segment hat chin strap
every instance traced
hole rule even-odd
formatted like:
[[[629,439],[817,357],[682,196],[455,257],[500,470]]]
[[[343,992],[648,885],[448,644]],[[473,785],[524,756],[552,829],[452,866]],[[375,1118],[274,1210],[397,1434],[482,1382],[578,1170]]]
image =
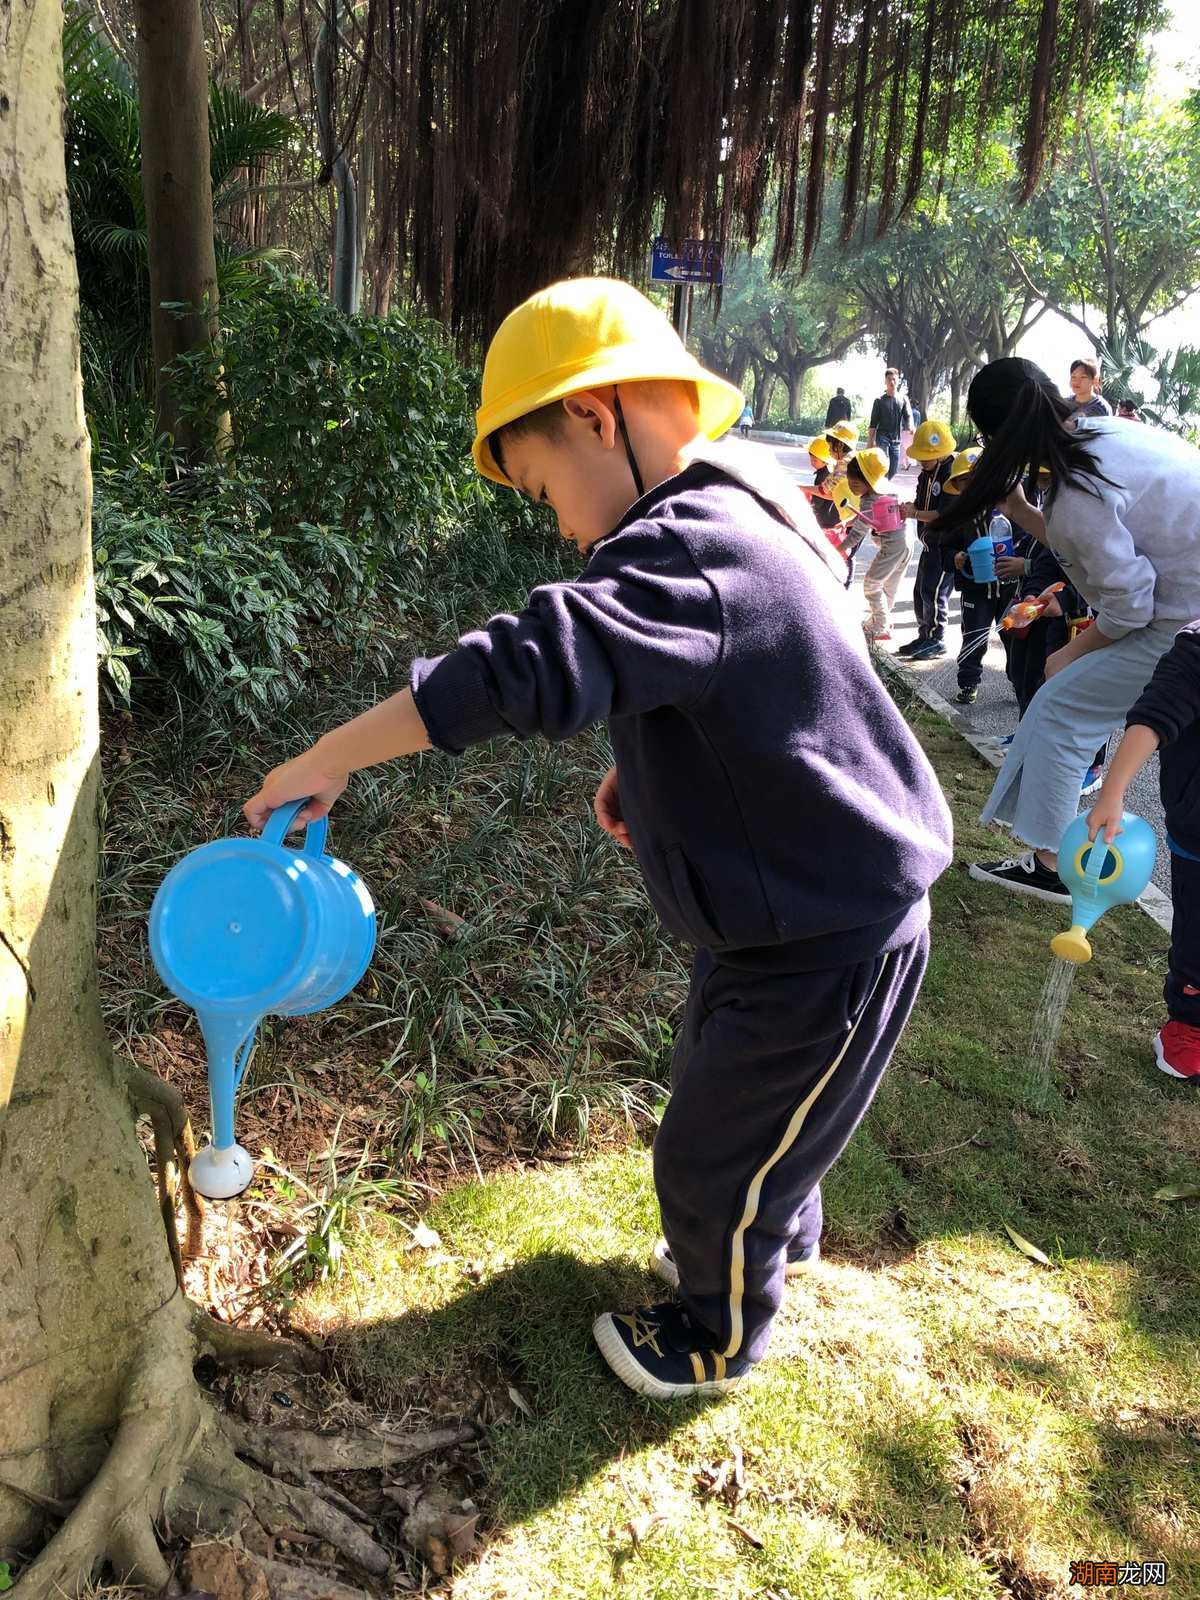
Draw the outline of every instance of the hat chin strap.
[[[614,384],[614,410],[624,448],[638,498],[644,497],[645,488],[636,457],[632,447],[623,411],[618,388]]]

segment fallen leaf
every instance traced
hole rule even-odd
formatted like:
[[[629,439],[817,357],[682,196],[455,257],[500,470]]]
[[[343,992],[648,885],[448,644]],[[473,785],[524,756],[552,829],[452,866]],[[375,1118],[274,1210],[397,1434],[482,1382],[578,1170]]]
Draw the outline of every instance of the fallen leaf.
[[[222,1600],[270,1600],[270,1589],[266,1575],[260,1563],[248,1553],[220,1543],[212,1542],[192,1546],[185,1557],[183,1567],[185,1578],[196,1592],[221,1595]]]
[[[1157,1200],[1173,1200],[1195,1198],[1200,1198],[1200,1185],[1192,1184],[1168,1186],[1160,1188],[1154,1192],[1153,1198]]]
[[[421,897],[420,903],[440,933],[450,939],[457,939],[469,928],[465,918],[433,901]]]
[[[456,1515],[447,1515],[443,1521],[448,1535],[451,1554],[455,1561],[463,1560],[472,1552],[476,1542],[479,1513],[476,1509]]]
[[[762,1539],[731,1517],[728,1524],[755,1549],[761,1549],[765,1546]]]
[[[625,1524],[625,1529],[629,1534],[634,1551],[640,1553],[642,1546],[659,1526],[666,1522],[666,1517],[658,1513],[646,1513]]]
[[[411,1235],[410,1249],[435,1249],[440,1247],[442,1242],[439,1234],[422,1221],[413,1226],[404,1223]]]
[[[519,1411],[528,1417],[533,1418],[534,1412],[529,1403],[517,1388],[511,1384],[507,1386],[507,1395]]]
[[[1056,1264],[1036,1245],[1026,1239],[1005,1222],[1004,1227],[1014,1245],[1027,1257],[1041,1264],[1054,1268]]]
[[[421,1492],[419,1487],[396,1483],[382,1486],[381,1493],[385,1498],[394,1502],[407,1514],[411,1513],[420,1497]]]

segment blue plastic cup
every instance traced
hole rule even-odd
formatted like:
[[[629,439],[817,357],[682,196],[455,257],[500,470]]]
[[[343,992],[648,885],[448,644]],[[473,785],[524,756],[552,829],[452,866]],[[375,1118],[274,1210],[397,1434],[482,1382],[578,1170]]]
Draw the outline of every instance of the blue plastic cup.
[[[978,583],[987,584],[996,581],[994,545],[989,535],[983,533],[969,545],[966,552],[973,580]]]
[[[293,1016],[314,1012],[335,1003],[359,982],[374,952],[376,915],[369,892],[352,870],[326,852],[327,820],[309,824],[300,851],[285,847],[287,829],[306,802],[300,799],[274,811],[260,837],[229,837],[194,849],[171,869],[157,892],[150,914],[150,945],[153,962],[166,988],[196,1010],[207,1048],[213,1143],[192,1162],[192,1179],[199,1192],[216,1199],[240,1193],[252,1176],[253,1164],[234,1139],[234,1098],[257,1025],[266,1014]]]

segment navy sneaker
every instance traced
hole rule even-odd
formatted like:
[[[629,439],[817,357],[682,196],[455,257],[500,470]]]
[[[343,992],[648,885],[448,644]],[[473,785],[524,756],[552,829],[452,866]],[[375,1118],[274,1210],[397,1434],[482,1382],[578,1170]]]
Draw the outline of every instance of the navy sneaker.
[[[915,651],[928,642],[923,636],[918,636],[899,647],[895,653],[898,657],[902,657],[906,658],[912,656]]]
[[[654,1247],[649,1263],[650,1269],[673,1289],[679,1289],[679,1273],[666,1240],[661,1238]],[[802,1276],[820,1262],[819,1242],[812,1245],[803,1255],[787,1260],[785,1276],[791,1278]]]
[[[998,884],[1023,895],[1056,902],[1071,903],[1071,895],[1056,872],[1044,866],[1032,852],[1023,857],[991,863],[973,863],[968,869],[970,877],[978,881]]]
[[[593,1323],[593,1337],[610,1368],[630,1389],[656,1399],[721,1393],[733,1387],[749,1371],[752,1364],[744,1360],[729,1360],[711,1347],[711,1335],[694,1324],[685,1310],[672,1301],[623,1313],[604,1313]]]
[[[922,642],[908,657],[910,661],[917,662],[944,657],[947,653],[947,647],[941,639],[929,639]]]

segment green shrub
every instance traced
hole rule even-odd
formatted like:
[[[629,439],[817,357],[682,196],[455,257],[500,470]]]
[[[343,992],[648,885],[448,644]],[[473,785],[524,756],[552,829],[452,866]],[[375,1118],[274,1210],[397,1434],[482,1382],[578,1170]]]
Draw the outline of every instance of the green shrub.
[[[290,698],[306,674],[321,667],[333,649],[349,650],[380,669],[409,647],[396,637],[397,618],[439,585],[438,562],[480,559],[496,565],[495,549],[513,543],[544,551],[546,519],[525,501],[478,478],[469,462],[474,382],[453,357],[439,326],[402,310],[381,319],[343,316],[305,283],[265,269],[256,285],[223,304],[221,345],[180,362],[181,388],[195,415],[199,407],[219,366],[232,419],[232,439],[216,463],[189,473],[150,449],[97,471],[93,526],[102,660],[109,697],[123,699],[168,688],[253,721]]]

